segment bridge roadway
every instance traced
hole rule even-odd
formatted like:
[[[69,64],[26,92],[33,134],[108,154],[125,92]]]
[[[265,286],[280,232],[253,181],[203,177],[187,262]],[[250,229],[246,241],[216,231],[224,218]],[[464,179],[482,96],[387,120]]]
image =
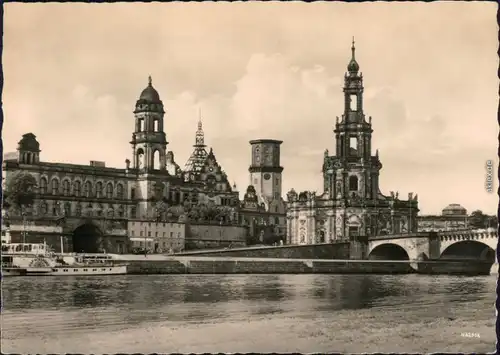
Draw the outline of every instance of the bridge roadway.
[[[498,242],[498,235],[497,230],[493,228],[488,229],[462,230],[439,232],[425,232],[409,234],[378,236],[369,238],[366,253],[368,259],[377,260],[415,260],[438,259],[468,259],[491,260],[497,263],[496,254]]]

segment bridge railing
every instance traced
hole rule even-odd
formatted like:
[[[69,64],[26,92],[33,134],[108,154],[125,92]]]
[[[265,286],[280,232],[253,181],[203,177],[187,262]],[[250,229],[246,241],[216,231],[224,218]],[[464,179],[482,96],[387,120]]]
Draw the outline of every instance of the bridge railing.
[[[413,233],[400,234],[382,235],[372,236],[368,237],[368,240],[381,240],[394,239],[415,238],[429,237],[433,235],[436,235],[436,232],[415,232]]]

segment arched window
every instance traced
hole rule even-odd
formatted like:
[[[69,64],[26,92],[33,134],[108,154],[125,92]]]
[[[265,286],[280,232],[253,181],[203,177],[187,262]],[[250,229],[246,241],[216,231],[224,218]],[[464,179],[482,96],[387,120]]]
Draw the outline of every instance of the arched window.
[[[88,198],[90,198],[92,195],[92,186],[90,181],[86,181],[84,187],[84,196]]]
[[[352,191],[358,191],[358,177],[354,175],[349,177],[349,190]]]
[[[279,217],[275,217],[275,224],[278,225],[280,224]]]
[[[93,211],[94,211],[92,203],[88,203],[87,205],[86,212],[86,216],[91,217],[93,215]]]
[[[131,218],[137,218],[137,211],[136,207],[131,207]]]
[[[40,180],[40,190],[39,188],[40,194],[47,194],[48,181],[47,180],[45,177],[42,177]]]
[[[102,182],[97,182],[96,187],[96,197],[98,198],[102,198],[103,196],[103,186]]]
[[[81,217],[82,209],[82,208],[80,203],[77,203],[75,207],[75,216],[79,217],[80,215]]]
[[[124,195],[123,197],[124,193],[123,195],[124,189],[123,191],[123,186],[122,184],[118,184],[116,188],[116,194],[118,199],[123,199]]]
[[[52,210],[52,215],[54,216],[58,216],[60,211],[59,210],[59,202],[55,202],[53,205]]]
[[[118,215],[120,218],[124,217],[124,209],[122,205],[120,205],[118,209]]]
[[[42,202],[40,206],[40,214],[42,215],[46,215],[48,211],[48,207],[47,204],[48,203]]]
[[[158,132],[160,131],[159,126],[159,121],[158,119],[154,119],[153,124],[153,128],[154,132]]]
[[[79,181],[75,181],[74,183],[73,190],[74,194],[76,197],[80,197],[81,193],[81,182]]]
[[[97,211],[97,216],[101,217],[103,214],[103,208],[102,204],[98,204],[97,206],[96,213]]]
[[[159,170],[160,168],[160,152],[159,150],[155,150],[153,153],[153,157],[152,166],[153,170]]]
[[[106,198],[111,199],[113,198],[113,187],[112,183],[108,183],[106,187]]]
[[[136,153],[136,158],[135,167],[138,169],[140,169],[144,168],[144,160],[143,162],[144,156],[144,150],[141,148],[139,148]]]
[[[64,212],[65,216],[70,216],[71,214],[71,204],[68,202],[67,201],[64,205]]]
[[[51,186],[52,194],[55,195],[59,194],[59,181],[55,178],[53,178],[51,182]]]
[[[69,196],[70,194],[70,184],[69,180],[64,180],[62,184],[63,188],[63,195],[65,196]]]

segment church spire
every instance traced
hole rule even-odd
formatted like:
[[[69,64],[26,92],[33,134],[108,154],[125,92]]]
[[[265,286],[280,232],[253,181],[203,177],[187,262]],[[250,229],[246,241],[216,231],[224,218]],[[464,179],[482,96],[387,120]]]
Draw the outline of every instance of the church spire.
[[[199,110],[199,115],[198,128],[196,132],[195,139],[195,143],[194,147],[206,147],[206,145],[204,143],[204,133],[203,129],[202,124],[201,107]]]
[[[348,65],[348,71],[350,74],[354,74],[358,72],[359,70],[359,65],[356,60],[355,57],[355,43],[354,36],[353,36],[351,49],[352,55],[351,59]]]

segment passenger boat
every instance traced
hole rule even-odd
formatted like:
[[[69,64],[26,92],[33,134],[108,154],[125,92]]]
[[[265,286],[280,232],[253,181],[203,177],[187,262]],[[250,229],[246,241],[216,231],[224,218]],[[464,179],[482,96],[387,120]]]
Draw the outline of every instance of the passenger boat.
[[[65,253],[56,254],[50,251],[45,243],[8,243],[2,244],[1,267],[2,277],[7,276],[35,276],[44,275],[48,276],[67,275],[122,275],[127,273],[127,265],[116,261],[112,254],[87,254]]]

